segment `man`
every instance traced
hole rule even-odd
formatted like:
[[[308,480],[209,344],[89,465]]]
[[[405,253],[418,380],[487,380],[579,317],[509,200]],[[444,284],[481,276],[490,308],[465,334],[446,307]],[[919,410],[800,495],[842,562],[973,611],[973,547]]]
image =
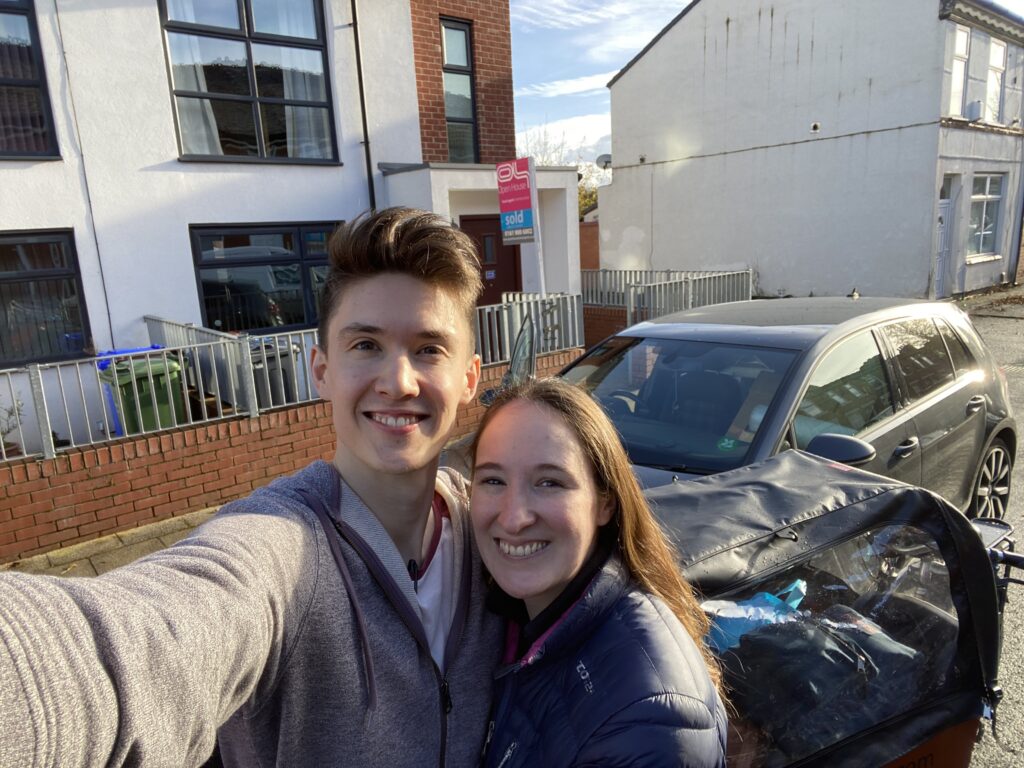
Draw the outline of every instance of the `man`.
[[[212,752],[217,727],[223,762],[230,766],[404,766],[476,764],[484,741],[493,669],[500,649],[500,626],[483,609],[482,581],[467,519],[461,477],[438,470],[438,458],[461,406],[473,398],[479,377],[470,320],[482,284],[469,238],[430,213],[392,208],[349,224],[332,239],[330,272],[321,302],[320,341],[310,365],[319,392],[332,406],[337,445],[333,463],[317,462],[230,505],[179,544],[93,580],[0,575],[0,766],[198,765]]]

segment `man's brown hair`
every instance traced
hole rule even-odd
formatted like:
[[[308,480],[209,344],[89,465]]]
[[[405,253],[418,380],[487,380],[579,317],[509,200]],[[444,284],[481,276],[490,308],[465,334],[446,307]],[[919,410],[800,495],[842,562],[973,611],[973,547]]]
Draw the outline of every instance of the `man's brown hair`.
[[[345,292],[363,279],[389,273],[408,275],[445,290],[473,327],[473,312],[483,288],[476,247],[470,237],[439,215],[430,212],[403,207],[392,207],[374,213],[366,212],[340,227],[332,236],[329,243],[329,271],[321,296],[319,311],[319,342],[322,349],[327,349],[328,325]]]

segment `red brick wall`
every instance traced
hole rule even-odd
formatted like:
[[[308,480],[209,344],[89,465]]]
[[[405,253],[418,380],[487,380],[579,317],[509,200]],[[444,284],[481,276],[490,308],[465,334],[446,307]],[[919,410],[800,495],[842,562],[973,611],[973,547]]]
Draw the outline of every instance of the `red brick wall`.
[[[14,560],[223,503],[244,496],[275,477],[293,472],[317,458],[330,458],[336,446],[329,403],[320,402],[269,412],[255,419],[241,418],[71,450],[49,460],[23,459],[0,464],[0,563]],[[475,427],[484,408],[476,401],[459,412],[454,437],[469,433]],[[552,374],[578,356],[579,350],[543,356],[538,361],[538,375]],[[508,366],[487,367],[482,378],[480,391],[497,385]]]
[[[622,330],[626,327],[626,311],[624,307],[609,307],[594,305],[584,305],[583,311],[584,317],[584,334],[586,347],[590,347],[607,337]]]
[[[509,0],[410,0],[423,158],[423,162],[448,162],[448,148],[444,105],[440,17],[444,17],[472,23],[471,32],[479,155],[480,163],[490,164],[515,157],[515,141],[509,9]]]
[[[599,222],[580,222],[579,227],[580,253],[580,269],[600,269],[599,248]]]

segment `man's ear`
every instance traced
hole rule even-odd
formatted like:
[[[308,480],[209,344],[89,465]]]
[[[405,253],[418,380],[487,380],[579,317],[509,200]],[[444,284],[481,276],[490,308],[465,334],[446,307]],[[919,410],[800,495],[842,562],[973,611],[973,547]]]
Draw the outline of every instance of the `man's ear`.
[[[481,373],[481,360],[479,355],[474,353],[468,364],[466,372],[466,386],[460,403],[467,404],[471,402],[475,395],[480,381]]]
[[[326,352],[318,345],[314,345],[311,352],[310,365],[313,381],[318,393],[322,398],[325,397],[323,387],[325,380],[328,360]]]
[[[598,527],[606,525],[613,519],[617,506],[615,498],[611,493],[602,496],[597,515],[597,523]]]

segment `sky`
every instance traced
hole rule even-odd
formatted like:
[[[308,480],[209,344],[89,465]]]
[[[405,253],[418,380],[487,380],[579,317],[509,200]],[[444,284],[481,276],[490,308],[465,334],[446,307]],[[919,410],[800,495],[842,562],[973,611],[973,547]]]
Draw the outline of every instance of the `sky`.
[[[688,0],[510,0],[517,145],[536,151],[543,148],[564,150],[563,162],[592,161],[600,154],[610,152],[609,80],[688,4]],[[1024,16],[1024,0],[993,0],[1016,14]]]

